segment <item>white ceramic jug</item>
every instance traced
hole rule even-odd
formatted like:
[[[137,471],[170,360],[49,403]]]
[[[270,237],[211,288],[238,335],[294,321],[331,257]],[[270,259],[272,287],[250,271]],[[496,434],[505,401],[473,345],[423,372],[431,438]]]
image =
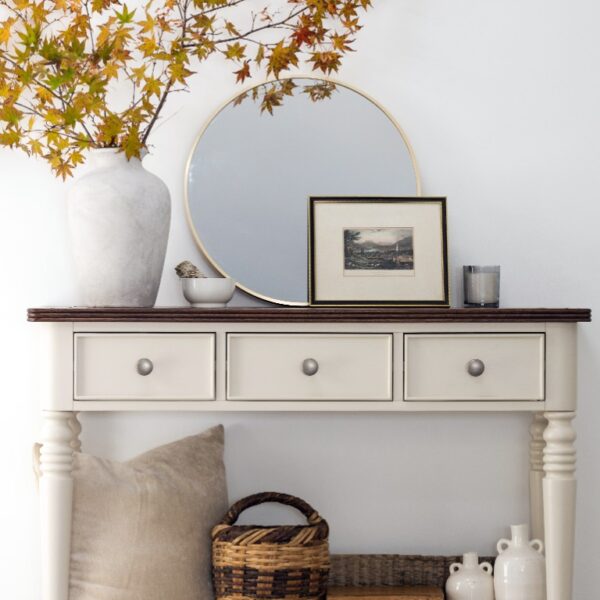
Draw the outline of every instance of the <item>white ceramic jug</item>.
[[[477,553],[471,552],[463,554],[463,563],[453,563],[450,567],[451,574],[446,583],[446,594],[447,600],[494,600],[494,595],[492,573],[492,566],[486,562],[479,564],[479,559]]]
[[[543,543],[539,540],[529,540],[529,528],[527,524],[511,526],[512,540],[501,539],[497,545],[499,555],[495,563],[494,572],[494,584],[496,600],[545,600],[546,596],[545,569],[545,559],[543,555]]]

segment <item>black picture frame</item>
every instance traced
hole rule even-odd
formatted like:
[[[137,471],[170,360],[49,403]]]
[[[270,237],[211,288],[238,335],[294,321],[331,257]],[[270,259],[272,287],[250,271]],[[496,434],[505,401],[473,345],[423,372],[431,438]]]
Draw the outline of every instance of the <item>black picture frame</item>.
[[[308,278],[309,306],[360,306],[433,307],[448,308],[450,304],[447,221],[447,199],[443,197],[393,197],[367,196],[363,197],[329,196],[311,196],[309,200],[308,231]],[[441,220],[443,299],[401,300],[357,300],[317,299],[316,268],[317,253],[315,237],[315,229],[316,221],[315,210],[318,202],[335,202],[351,204],[366,203],[388,204],[393,203],[435,203],[440,205],[441,213]]]

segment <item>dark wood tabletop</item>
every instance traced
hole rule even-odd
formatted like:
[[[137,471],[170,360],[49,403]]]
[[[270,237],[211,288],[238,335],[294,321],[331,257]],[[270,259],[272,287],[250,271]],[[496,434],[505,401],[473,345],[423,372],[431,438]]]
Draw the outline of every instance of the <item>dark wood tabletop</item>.
[[[591,309],[583,308],[429,308],[366,307],[263,307],[241,308],[237,307],[204,309],[186,307],[124,308],[49,307],[45,308],[29,308],[27,314],[28,320],[32,322],[186,322],[199,323],[207,322],[290,323],[317,323],[321,322],[338,323],[365,322],[430,322],[441,323],[462,322],[481,323],[564,322],[591,322]]]

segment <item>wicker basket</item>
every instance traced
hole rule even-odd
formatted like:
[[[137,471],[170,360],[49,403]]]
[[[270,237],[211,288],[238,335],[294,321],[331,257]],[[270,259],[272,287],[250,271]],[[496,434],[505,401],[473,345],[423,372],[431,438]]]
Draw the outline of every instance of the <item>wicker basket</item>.
[[[310,505],[296,497],[272,492],[266,492],[247,497],[234,504],[222,520],[212,531],[213,549],[213,581],[217,600],[252,600],[298,599],[309,600],[326,598],[329,570],[328,525]],[[235,525],[237,518],[245,509],[267,502],[277,502],[296,508],[307,518],[308,526],[280,526],[272,527]]]
[[[461,562],[462,556],[387,555],[332,555],[329,585],[336,586],[433,586],[443,589],[446,581],[450,574],[449,568],[452,563]],[[480,561],[487,561],[493,565],[495,559],[491,557],[480,557]]]

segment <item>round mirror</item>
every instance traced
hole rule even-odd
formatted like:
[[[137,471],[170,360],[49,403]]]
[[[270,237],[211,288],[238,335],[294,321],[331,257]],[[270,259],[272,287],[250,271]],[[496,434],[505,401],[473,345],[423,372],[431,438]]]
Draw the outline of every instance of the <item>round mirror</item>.
[[[213,266],[222,274],[233,278],[239,288],[259,298],[286,305],[306,305],[308,297],[308,205],[310,196],[420,196],[420,185],[414,156],[406,137],[392,118],[370,98],[340,83],[312,78],[291,78],[254,87],[227,103],[202,131],[193,148],[187,167],[186,200],[188,219],[197,244]]]

